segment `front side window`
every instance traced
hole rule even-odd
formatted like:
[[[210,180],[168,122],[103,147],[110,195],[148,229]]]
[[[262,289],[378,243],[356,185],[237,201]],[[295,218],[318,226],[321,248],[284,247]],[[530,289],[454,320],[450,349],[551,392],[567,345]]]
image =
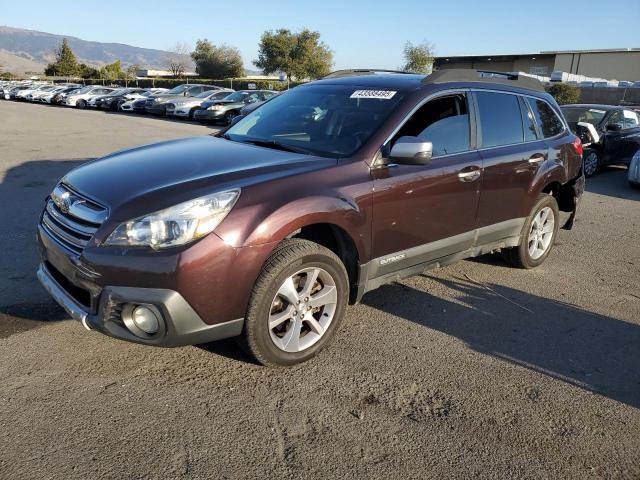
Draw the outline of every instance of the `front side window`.
[[[437,98],[426,103],[405,123],[395,137],[394,141],[403,136],[413,136],[432,143],[432,153],[434,157],[463,152],[470,150],[470,131],[469,112],[465,95],[457,94]]]
[[[552,107],[545,101],[528,97],[527,100],[528,101],[545,138],[553,137],[561,133],[564,129],[564,125]]]
[[[514,144],[523,142],[524,136],[521,113],[518,96],[514,95],[490,92],[475,92],[478,105],[478,112],[481,128],[482,147],[487,148]]]
[[[616,111],[611,114],[611,115],[607,123],[607,125],[614,125],[622,129],[624,128],[624,119],[622,111]]]
[[[227,131],[225,137],[233,141],[252,143],[267,142],[327,157],[347,157],[353,155],[378,130],[404,97],[403,92],[342,85],[310,85],[295,88],[271,100],[245,117]],[[224,100],[233,101],[241,92],[236,92]]]

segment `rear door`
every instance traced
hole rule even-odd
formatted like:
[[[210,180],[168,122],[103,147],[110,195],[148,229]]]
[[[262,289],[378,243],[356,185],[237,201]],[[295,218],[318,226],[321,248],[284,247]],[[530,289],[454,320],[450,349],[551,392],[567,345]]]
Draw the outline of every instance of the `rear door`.
[[[610,115],[606,121],[602,144],[602,163],[617,163],[622,162],[623,140],[624,134],[624,118],[622,110],[615,110]]]
[[[478,217],[478,237],[477,244],[481,245],[518,235],[524,224],[530,188],[541,166],[549,158],[549,150],[540,130],[533,121],[534,113],[525,100],[518,95],[505,92],[479,91],[473,92],[478,109],[478,133],[483,170]]]

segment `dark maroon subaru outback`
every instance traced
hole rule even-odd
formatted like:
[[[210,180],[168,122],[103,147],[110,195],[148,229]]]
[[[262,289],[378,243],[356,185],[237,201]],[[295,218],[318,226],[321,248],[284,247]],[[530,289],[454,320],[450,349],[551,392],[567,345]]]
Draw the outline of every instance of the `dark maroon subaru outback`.
[[[508,262],[524,269],[538,266],[549,256],[560,224],[560,211],[568,213],[564,228],[571,228],[584,186],[580,141],[570,132],[557,105],[537,81],[521,77],[472,71],[444,70],[428,76],[374,71],[343,71],[289,91],[252,112],[219,137],[205,136],[149,145],[118,152],[75,169],[63,178],[47,200],[38,229],[42,258],[38,278],[54,298],[85,327],[124,340],[159,346],[190,345],[234,336],[261,364],[289,365],[309,359],[328,343],[338,328],[346,307],[380,285],[458,260],[500,250]]]

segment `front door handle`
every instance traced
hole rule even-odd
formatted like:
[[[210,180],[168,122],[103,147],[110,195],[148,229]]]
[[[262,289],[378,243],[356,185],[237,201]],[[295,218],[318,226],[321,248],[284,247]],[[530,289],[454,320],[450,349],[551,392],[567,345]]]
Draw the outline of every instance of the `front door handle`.
[[[467,169],[463,170],[458,173],[459,180],[463,182],[471,182],[476,180],[480,177],[481,173],[480,169],[476,168],[471,170]]]
[[[540,163],[546,159],[546,155],[539,153],[538,153],[531,156],[528,161],[531,164],[536,164]]]

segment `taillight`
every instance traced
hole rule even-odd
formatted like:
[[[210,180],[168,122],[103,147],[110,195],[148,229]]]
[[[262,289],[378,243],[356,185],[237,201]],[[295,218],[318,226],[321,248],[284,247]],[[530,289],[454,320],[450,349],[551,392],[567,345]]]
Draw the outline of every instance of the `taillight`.
[[[579,137],[576,136],[574,139],[573,144],[573,146],[577,154],[581,156],[583,155],[583,146],[581,141]]]

